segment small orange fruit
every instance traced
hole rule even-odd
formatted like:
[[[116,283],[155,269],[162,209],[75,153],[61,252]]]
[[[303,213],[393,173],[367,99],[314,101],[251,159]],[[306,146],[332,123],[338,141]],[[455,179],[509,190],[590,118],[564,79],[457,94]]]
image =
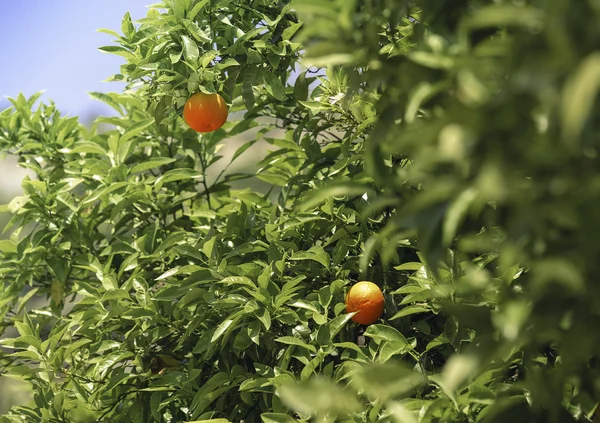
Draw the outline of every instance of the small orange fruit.
[[[214,131],[220,128],[226,122],[228,114],[227,106],[222,96],[216,93],[208,94],[199,92],[192,95],[186,102],[184,106],[183,117],[186,123],[193,129],[198,132],[204,133]]]
[[[384,308],[384,297],[382,291],[376,284],[366,281],[361,281],[352,286],[348,292],[346,298],[346,313],[358,311],[351,319],[357,323],[366,325],[374,323],[382,315]]]

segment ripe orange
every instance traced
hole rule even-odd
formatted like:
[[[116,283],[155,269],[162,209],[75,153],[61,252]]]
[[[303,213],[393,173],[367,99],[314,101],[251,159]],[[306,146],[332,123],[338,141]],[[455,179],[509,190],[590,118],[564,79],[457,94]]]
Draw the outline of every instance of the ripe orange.
[[[358,311],[351,319],[357,323],[366,325],[374,323],[382,315],[384,308],[384,297],[382,292],[376,284],[366,281],[361,281],[352,286],[348,292],[346,298],[346,313]]]
[[[226,122],[228,114],[227,106],[222,96],[218,94],[207,94],[199,92],[192,95],[186,102],[184,106],[183,117],[186,123],[193,129],[198,132],[204,133],[214,131],[220,128]]]

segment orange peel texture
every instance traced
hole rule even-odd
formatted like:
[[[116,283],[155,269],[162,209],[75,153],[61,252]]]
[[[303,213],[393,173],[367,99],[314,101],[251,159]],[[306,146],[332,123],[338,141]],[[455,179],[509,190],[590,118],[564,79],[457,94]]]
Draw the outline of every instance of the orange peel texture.
[[[372,324],[380,318],[384,310],[384,297],[380,288],[374,283],[366,281],[361,281],[352,286],[348,292],[346,298],[346,313],[358,311],[351,319],[357,323],[365,325]]]
[[[221,128],[226,121],[228,116],[228,110],[227,105],[222,96],[216,93],[212,94],[207,94],[199,92],[192,95],[186,102],[184,106],[183,115],[184,121],[194,130],[201,133],[211,132]]]

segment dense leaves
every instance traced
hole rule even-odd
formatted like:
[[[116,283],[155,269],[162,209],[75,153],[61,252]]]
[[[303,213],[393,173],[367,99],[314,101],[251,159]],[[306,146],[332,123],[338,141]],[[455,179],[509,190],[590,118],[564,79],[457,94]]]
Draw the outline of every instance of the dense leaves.
[[[135,422],[234,421],[270,423],[315,420],[425,422],[590,421],[598,405],[598,250],[598,103],[598,4],[593,1],[544,0],[536,1],[290,1],[167,0],[136,24],[126,14],[114,44],[100,49],[126,58],[120,72],[109,79],[128,82],[126,93],[91,94],[114,108],[115,116],[100,117],[88,129],[50,106],[19,95],[0,116],[0,147],[37,175],[23,180],[23,194],[3,207],[12,217],[0,246],[1,372],[32,384],[35,402],[14,407],[1,421]],[[180,119],[183,103],[197,91],[221,93],[230,105],[230,121],[214,133],[197,134]],[[373,280],[386,294],[386,309],[379,323],[359,328],[345,312],[344,293],[357,280]]]

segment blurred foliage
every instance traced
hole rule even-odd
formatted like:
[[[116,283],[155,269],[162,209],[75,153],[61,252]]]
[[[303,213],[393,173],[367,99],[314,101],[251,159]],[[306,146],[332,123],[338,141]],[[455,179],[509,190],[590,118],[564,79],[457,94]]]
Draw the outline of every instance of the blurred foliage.
[[[17,329],[18,335],[0,341],[0,373],[32,383],[35,404],[15,407],[0,421],[136,422],[231,421],[282,423],[297,421],[398,422],[551,422],[592,421],[600,398],[598,273],[599,195],[598,148],[600,5],[596,0],[483,1],[303,0],[290,1],[167,0],[135,25],[126,14],[115,44],[100,49],[126,58],[120,72],[110,79],[128,82],[126,93],[91,94],[116,109],[117,117],[99,117],[89,129],[47,105],[32,108],[37,97],[12,99],[13,107],[0,114],[0,146],[38,176],[23,181],[24,194],[3,207],[11,213],[11,239],[0,241],[0,327]],[[184,101],[197,90],[222,93],[230,105],[231,119],[221,130],[198,136],[179,118]],[[373,280],[386,293],[386,309],[381,322],[361,329],[345,315],[344,292],[357,280]],[[251,173],[231,173],[218,150],[239,134],[252,135],[230,158],[235,161],[262,142],[271,145]],[[272,187],[264,193],[233,187],[234,182],[256,177]],[[48,297],[48,307],[27,308],[29,300]],[[206,176],[215,165],[222,169],[214,179]]]

